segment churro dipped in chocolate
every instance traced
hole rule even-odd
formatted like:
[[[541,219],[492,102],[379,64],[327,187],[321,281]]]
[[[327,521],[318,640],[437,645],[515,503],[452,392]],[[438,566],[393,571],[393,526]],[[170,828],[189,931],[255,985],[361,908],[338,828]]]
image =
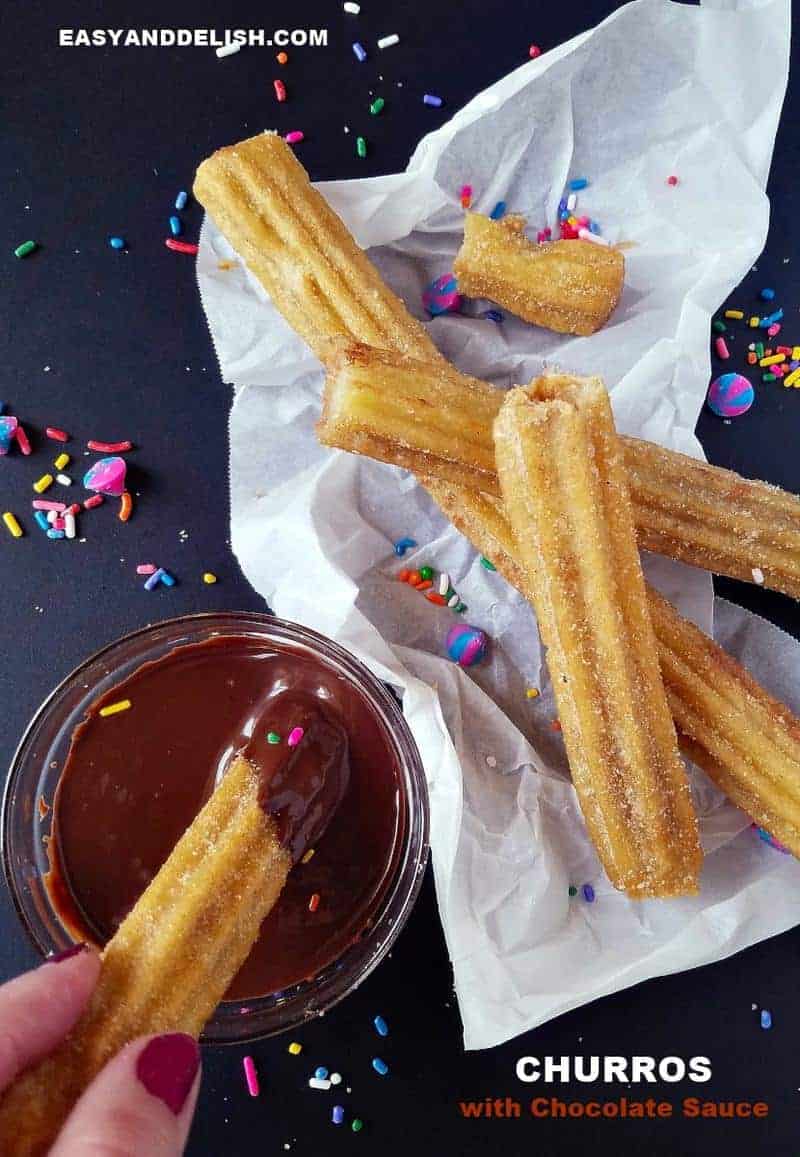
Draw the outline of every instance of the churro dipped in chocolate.
[[[561,333],[591,335],[607,322],[621,296],[624,274],[624,256],[618,248],[582,240],[559,240],[539,245],[532,244],[524,234],[525,218],[518,215],[508,215],[497,221],[474,212],[466,212],[464,224],[464,240],[453,264],[460,291],[472,296],[488,298],[530,323]]]
[[[508,393],[494,426],[497,464],[505,505],[534,602],[548,660],[573,779],[591,837],[612,883],[634,898],[681,896],[697,892],[701,853],[692,801],[660,673],[635,535],[624,465],[606,392],[600,380],[550,376]]]
[[[442,362],[427,364],[394,352],[372,349],[356,343],[340,343],[329,360],[321,420],[317,428],[320,441],[412,470],[497,495],[499,491],[494,462],[490,423],[502,404],[503,392],[490,384],[464,375]],[[742,478],[737,474],[636,438],[621,436],[639,546],[735,578],[753,582],[755,573],[766,586],[800,598],[800,498],[766,483]]]
[[[328,338],[345,335],[378,346],[388,346],[421,358],[436,360],[441,357],[422,324],[411,317],[402,302],[385,285],[377,271],[322,195],[313,188],[306,172],[289,146],[276,133],[266,132],[216,152],[198,167],[193,192],[290,324],[320,358],[324,358]]]
[[[104,950],[101,975],[86,1012],[59,1050],[27,1071],[0,1097],[0,1151],[6,1157],[38,1157],[46,1152],[78,1097],[97,1072],[123,1045],[144,1034],[179,1031],[198,1036],[252,948],[262,922],[279,897],[293,864],[321,837],[344,794],[349,776],[347,738],[339,725],[326,717],[312,700],[304,698],[290,704],[286,695],[278,707],[269,702],[212,795]],[[290,706],[295,744],[268,745],[265,734],[276,726],[278,709],[283,724]]]

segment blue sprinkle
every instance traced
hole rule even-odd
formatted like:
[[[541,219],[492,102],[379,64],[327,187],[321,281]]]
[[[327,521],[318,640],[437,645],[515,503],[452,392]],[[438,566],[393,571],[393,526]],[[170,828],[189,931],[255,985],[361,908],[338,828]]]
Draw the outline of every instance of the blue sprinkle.
[[[376,1015],[373,1022],[376,1030],[380,1036],[384,1037],[388,1036],[389,1031],[387,1023],[383,1017],[379,1015]]]
[[[183,210],[186,207],[188,199],[188,195],[186,191],[180,191],[177,196],[175,202],[175,209],[179,211]]]
[[[587,187],[589,183],[588,179],[584,177],[572,179],[569,183],[569,189],[572,191],[577,191]]]
[[[153,591],[161,580],[164,573],[163,568],[158,568],[153,574],[148,577],[143,585],[146,591]]]
[[[383,1076],[387,1075],[389,1071],[389,1066],[382,1059],[375,1057],[372,1061],[372,1068],[378,1073]]]
[[[367,59],[367,53],[362,44],[358,42],[354,42],[352,46],[353,51],[360,63]]]
[[[490,214],[490,218],[493,220],[498,220],[503,217],[506,211],[506,202],[501,200],[497,202]]]
[[[182,222],[178,216],[172,215],[169,219],[169,225],[172,236],[179,236],[183,230]]]
[[[423,103],[428,106],[438,108],[442,106],[443,102],[442,98],[434,94],[425,94],[423,97]]]
[[[332,1110],[332,1122],[337,1125],[342,1125],[344,1118],[344,1108],[340,1105],[335,1105]]]
[[[38,510],[34,512],[34,519],[43,531],[47,532],[51,528],[44,511]]]
[[[326,1080],[329,1076],[329,1071],[325,1066],[320,1066],[315,1069],[315,1078],[321,1080]]]
[[[399,540],[394,544],[394,548],[395,554],[399,557],[403,557],[407,550],[415,547],[418,545],[416,541],[411,538],[407,537]]]
[[[761,290],[759,295],[762,300],[769,301],[773,300],[775,297],[775,290],[768,287],[766,287]]]
[[[159,577],[161,582],[168,587],[173,587],[176,582],[175,578],[168,572],[162,568],[160,570]]]
[[[582,893],[584,900],[588,903],[594,902],[595,898],[595,892],[591,884],[586,883],[582,887]]]
[[[564,209],[564,210],[559,212],[559,220],[566,220],[569,218],[570,214],[568,210]]]
[[[491,321],[497,324],[502,323],[504,319],[502,314],[499,310],[491,309],[484,312],[482,316]]]
[[[56,530],[50,527],[47,531],[48,538],[53,539],[65,539],[65,530]]]
[[[600,225],[596,221],[592,220],[590,221],[589,230],[594,234],[600,234],[601,230]]]
[[[767,1030],[772,1027],[772,1016],[770,1011],[762,1008],[760,1015],[760,1023],[762,1029]]]
[[[558,207],[558,212],[561,213],[567,210],[567,199],[562,197],[559,202]]]
[[[125,248],[125,242],[124,238],[117,236],[113,236],[109,238],[109,243],[112,248],[116,250],[121,250]]]

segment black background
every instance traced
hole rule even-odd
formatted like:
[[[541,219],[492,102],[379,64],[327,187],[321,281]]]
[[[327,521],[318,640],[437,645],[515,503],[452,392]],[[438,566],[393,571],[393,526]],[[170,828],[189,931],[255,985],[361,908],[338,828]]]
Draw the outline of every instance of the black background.
[[[17,3],[7,7],[0,54],[6,138],[2,152],[2,385],[0,395],[34,436],[36,455],[2,461],[2,507],[22,514],[28,533],[20,542],[0,536],[3,653],[0,662],[0,759],[8,760],[30,715],[50,688],[90,652],[132,628],[179,613],[216,609],[264,609],[229,552],[226,423],[230,394],[220,380],[197,293],[192,261],[162,247],[176,190],[190,187],[196,163],[214,149],[267,127],[306,132],[300,156],[314,179],[353,177],[402,170],[417,140],[482,88],[525,60],[532,40],[547,49],[605,17],[615,6],[583,0],[567,5],[441,0],[437,3],[364,0],[360,17],[345,16],[338,1],[285,4],[144,3],[135,5]],[[206,1049],[203,1096],[189,1151],[195,1155],[296,1152],[485,1153],[502,1145],[508,1153],[580,1154],[589,1147],[633,1154],[797,1154],[797,932],[787,934],[709,968],[651,982],[593,1004],[493,1051],[465,1054],[431,879],[390,958],[352,998],[300,1034],[304,1054],[290,1058],[283,1038],[250,1046],[262,1073],[261,1099],[249,1100],[241,1074],[242,1049]],[[513,1074],[517,1057],[526,1054],[710,1055],[714,1081],[704,1086],[657,1086],[657,1096],[766,1099],[771,1115],[761,1122],[462,1122],[457,1099],[527,1094]],[[54,447],[35,435],[49,423],[68,428],[78,455],[86,437],[134,439],[130,483],[139,496],[132,523],[119,524],[112,504],[81,519],[86,543],[49,543],[30,519],[31,481],[47,469]],[[800,491],[800,394],[765,385],[751,414],[728,426],[705,413],[698,428],[711,460]],[[277,66],[273,49],[249,49],[221,62],[210,49],[58,49],[58,27],[328,27],[329,48],[291,49],[288,67]],[[762,284],[774,284],[788,317],[784,337],[799,341],[798,98],[789,91],[770,181],[773,216],[768,248],[732,302],[749,308]],[[330,1125],[331,1095],[310,1092],[305,1081],[319,1062],[340,1070],[353,1091],[340,1100],[367,1123],[359,1137]],[[0,900],[0,972],[5,979],[35,961],[5,894]],[[723,580],[718,589],[789,629],[800,630],[795,604],[778,595]],[[133,567],[149,557],[176,573],[180,585],[145,595]],[[16,262],[10,251],[29,236],[42,244],[34,258]],[[377,1011],[390,1020],[391,1036],[379,1043],[370,1022]],[[372,48],[369,63],[358,66],[349,46],[356,37]],[[772,1008],[775,1028],[763,1033],[751,1004]],[[381,54],[374,47],[377,36],[397,31],[402,44]],[[276,106],[271,85],[279,74],[289,88],[289,102]],[[420,103],[424,91],[440,92],[447,104],[438,113]],[[391,1063],[391,1076],[381,1079],[369,1067],[375,1052]],[[367,113],[371,90],[388,98],[381,118]],[[371,140],[366,162],[353,155],[358,130]],[[190,240],[200,226],[200,209],[193,204],[185,214]],[[116,232],[128,238],[128,253],[111,252],[106,239]],[[220,575],[217,587],[201,584],[205,568]],[[585,1085],[554,1090],[586,1099]],[[590,1091],[615,1097],[630,1090],[617,1086]]]

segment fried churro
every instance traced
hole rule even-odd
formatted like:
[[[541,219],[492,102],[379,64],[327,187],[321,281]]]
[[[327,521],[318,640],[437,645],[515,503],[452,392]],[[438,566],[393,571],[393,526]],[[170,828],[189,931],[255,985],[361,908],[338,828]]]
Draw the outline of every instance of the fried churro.
[[[322,442],[459,484],[498,494],[490,421],[500,409],[504,393],[488,383],[461,374],[445,363],[427,364],[399,354],[344,342],[330,359],[318,436]],[[757,574],[766,586],[800,598],[800,499],[765,482],[755,481],[641,440],[621,436],[639,546],[751,583]]]
[[[303,167],[283,139],[270,131],[215,152],[198,167],[193,192],[290,324],[323,360],[328,341],[333,336],[347,336],[378,346],[387,346],[415,356],[435,360],[442,358],[421,323],[412,318],[401,301],[385,285],[377,271],[322,195],[313,188]]]
[[[526,575],[531,585],[573,778],[590,835],[612,883],[635,899],[696,894],[701,853],[691,797],[660,673],[635,535],[624,464],[606,391],[598,378],[547,377],[508,393],[494,425],[497,466],[505,505]]]
[[[539,245],[532,244],[524,234],[525,218],[518,215],[508,215],[497,221],[473,212],[466,212],[464,226],[464,238],[453,267],[461,291],[471,296],[488,298],[530,323],[561,333],[590,335],[605,325],[619,300],[623,288],[624,258],[621,251],[613,247],[580,240],[561,240]]]
[[[144,1034],[177,1030],[198,1036],[252,948],[261,924],[280,895],[294,861],[321,835],[347,784],[347,740],[340,728],[304,706],[293,717],[305,726],[303,740],[296,748],[274,747],[262,764],[252,762],[247,751],[234,758],[220,783],[103,952],[100,979],[85,1013],[59,1050],[25,1072],[0,1098],[0,1150],[5,1157],[38,1157],[46,1152],[78,1097],[107,1060],[125,1044]]]

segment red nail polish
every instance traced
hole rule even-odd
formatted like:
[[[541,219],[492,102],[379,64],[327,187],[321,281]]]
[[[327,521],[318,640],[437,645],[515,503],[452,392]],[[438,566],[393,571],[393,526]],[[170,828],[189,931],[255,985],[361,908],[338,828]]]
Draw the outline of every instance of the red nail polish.
[[[198,1044],[190,1035],[179,1033],[171,1033],[155,1037],[145,1047],[137,1060],[136,1071],[138,1079],[150,1094],[162,1100],[175,1115],[179,1114],[190,1092],[200,1064],[200,1053]]]
[[[73,957],[86,950],[87,946],[85,942],[80,942],[48,957],[45,963],[52,964],[57,964]]]

